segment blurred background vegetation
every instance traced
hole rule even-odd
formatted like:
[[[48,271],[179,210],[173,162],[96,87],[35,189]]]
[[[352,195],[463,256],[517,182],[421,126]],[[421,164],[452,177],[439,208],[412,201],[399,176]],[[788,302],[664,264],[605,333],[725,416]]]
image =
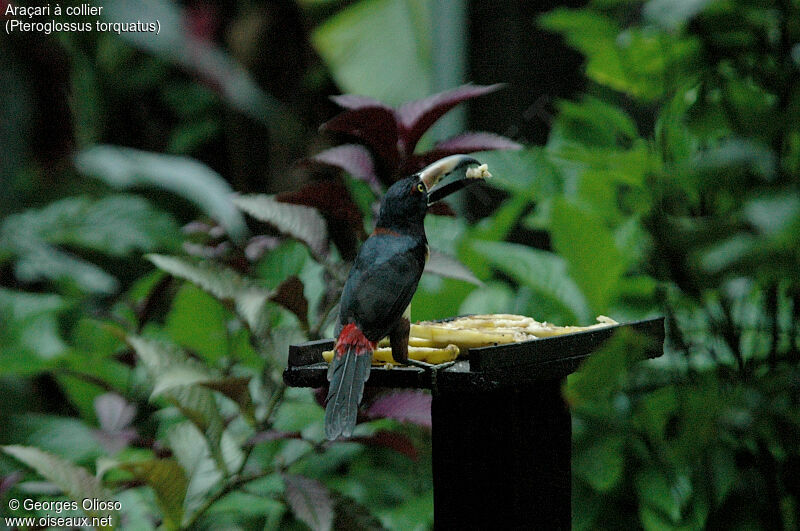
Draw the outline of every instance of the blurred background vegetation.
[[[232,1],[104,0],[103,21],[160,21],[161,33],[25,33],[0,36],[0,424],[0,507],[12,498],[63,499],[97,495],[122,502],[116,515],[126,528],[426,529],[432,525],[428,396],[407,392],[369,396],[355,442],[322,443],[322,407],[310,390],[284,389],[280,377],[290,343],[331,335],[331,313],[358,240],[371,230],[375,201],[403,164],[375,149],[388,124],[362,132],[317,129],[348,105],[328,96],[345,93],[368,96],[395,107],[468,82],[508,85],[451,111],[420,139],[418,152],[442,147],[437,141],[472,129],[494,132],[523,144],[523,149],[478,153],[496,175],[491,188],[471,189],[451,205],[460,216],[428,216],[431,246],[465,263],[482,284],[426,273],[413,303],[415,320],[478,312],[514,312],[561,324],[588,324],[600,313],[621,321],[665,314],[668,339],[663,358],[642,364],[635,342],[616,341],[570,378],[563,392],[573,411],[573,525],[579,529],[797,529],[800,524],[800,246],[800,3],[711,0],[595,0],[587,5],[478,0]],[[363,146],[326,165],[312,157],[346,141]],[[483,135],[484,146],[503,147],[498,136]]]

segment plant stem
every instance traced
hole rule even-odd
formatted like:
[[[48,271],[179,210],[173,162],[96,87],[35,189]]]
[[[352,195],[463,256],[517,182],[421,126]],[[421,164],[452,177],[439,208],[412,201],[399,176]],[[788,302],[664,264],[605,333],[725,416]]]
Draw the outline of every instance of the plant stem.
[[[202,504],[182,527],[185,529],[191,528],[202,515],[215,503],[225,496],[247,483],[266,476],[275,472],[273,469],[266,469],[247,475],[241,475],[253,450],[254,446],[250,445],[245,449],[242,461],[236,471],[230,475],[223,487],[210,497],[205,500]],[[260,430],[266,429],[271,423],[271,418],[273,414],[282,400],[287,387],[285,383],[281,381],[271,397],[267,407],[265,415],[258,428]]]

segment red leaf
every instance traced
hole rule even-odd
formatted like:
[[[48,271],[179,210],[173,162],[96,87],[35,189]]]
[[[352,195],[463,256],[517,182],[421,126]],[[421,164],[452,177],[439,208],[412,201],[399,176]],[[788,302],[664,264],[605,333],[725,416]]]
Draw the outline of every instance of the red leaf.
[[[261,258],[264,254],[264,253],[277,247],[281,241],[281,239],[277,237],[264,235],[258,235],[249,239],[244,251],[246,257],[250,262],[255,262]]]
[[[339,114],[321,126],[320,130],[327,130],[342,133],[356,137],[372,147],[377,155],[393,168],[397,165],[398,157],[397,146],[398,128],[394,112],[389,108],[381,105],[347,110]]]
[[[427,212],[429,214],[443,216],[452,217],[456,217],[456,214],[448,204],[443,202],[438,202],[429,206]]]
[[[102,430],[110,432],[118,432],[128,427],[135,417],[137,409],[135,405],[131,404],[120,395],[116,393],[110,392],[97,396],[94,400],[94,406],[98,420]]]
[[[270,297],[270,299],[295,314],[306,327],[308,327],[308,302],[304,295],[304,286],[301,280],[297,276],[293,275],[279,285],[275,294]]]
[[[420,138],[438,119],[458,104],[469,99],[493,92],[503,87],[503,83],[485,86],[477,85],[463,85],[452,90],[439,93],[423,99],[411,102],[405,104],[396,111],[397,117],[401,130],[401,138],[407,154],[412,154]]]
[[[320,482],[303,476],[284,474],[283,478],[286,488],[285,495],[287,503],[296,517],[315,531],[329,531],[332,527],[334,514],[333,509],[333,501],[327,488]]]
[[[391,418],[403,422],[408,422],[431,428],[431,395],[418,390],[402,390],[387,393],[376,399],[369,407],[366,412],[367,416],[373,418]]]
[[[332,179],[309,183],[298,191],[281,193],[275,196],[275,200],[279,202],[313,207],[325,215],[338,220],[349,222],[353,227],[358,228],[363,227],[363,218],[360,210],[351,198],[349,192],[341,181],[337,179]]]
[[[326,150],[313,156],[310,160],[320,163],[337,167],[346,171],[355,177],[370,184],[373,188],[380,187],[375,172],[374,164],[370,153],[365,147],[355,144],[346,144]]]
[[[421,168],[444,157],[456,154],[470,153],[479,151],[502,150],[517,150],[522,149],[522,145],[514,141],[503,136],[487,132],[477,132],[473,133],[466,133],[443,141],[438,143],[429,151],[415,157]]]
[[[200,41],[208,42],[212,42],[219,26],[219,15],[218,10],[215,6],[205,3],[187,6],[184,11],[184,15],[186,19],[186,28],[189,34]]]
[[[296,439],[302,439],[302,436],[300,432],[287,432],[276,430],[269,430],[257,433],[250,438],[246,443],[246,446],[254,446],[261,443],[277,440]]]
[[[330,99],[345,109],[354,110],[358,110],[371,107],[377,107],[385,109],[393,113],[393,109],[379,101],[371,97],[351,94],[344,94],[331,96]]]
[[[14,471],[9,474],[5,476],[0,476],[0,497],[1,497],[24,477],[21,471]]]
[[[349,441],[358,442],[366,445],[387,448],[395,451],[406,456],[415,461],[419,460],[419,453],[411,440],[401,433],[385,430],[381,430],[369,436],[350,437]]]
[[[429,258],[426,262],[424,272],[435,274],[439,276],[465,281],[480,286],[484,285],[467,267],[456,258],[430,248],[429,254]]]

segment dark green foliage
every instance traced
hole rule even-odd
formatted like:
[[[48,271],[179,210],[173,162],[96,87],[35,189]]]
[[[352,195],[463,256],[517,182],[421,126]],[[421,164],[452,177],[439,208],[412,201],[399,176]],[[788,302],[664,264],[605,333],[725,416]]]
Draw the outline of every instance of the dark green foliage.
[[[322,407],[309,390],[285,389],[280,377],[290,343],[331,336],[338,296],[356,245],[372,228],[372,206],[386,183],[444,153],[518,146],[494,134],[465,134],[435,145],[425,132],[433,120],[457,103],[495,89],[473,85],[404,106],[432,93],[429,1],[363,0],[340,9],[335,4],[307,0],[263,8],[230,2],[224,14],[187,6],[184,26],[170,27],[160,41],[110,34],[67,34],[6,39],[0,61],[5,98],[0,106],[0,208],[0,505],[5,508],[9,498],[110,497],[121,502],[120,520],[147,528],[364,529],[431,527],[433,498],[430,471],[429,394],[367,394],[353,441],[324,441]],[[579,529],[796,529],[800,524],[800,399],[798,392],[800,349],[800,10],[796,2],[611,1],[547,13],[538,22],[585,56],[586,95],[558,103],[546,146],[474,155],[489,165],[503,200],[489,216],[470,225],[460,217],[427,216],[430,246],[451,258],[437,259],[439,275],[424,274],[412,304],[414,319],[441,318],[461,313],[523,313],[558,324],[589,324],[599,313],[623,320],[666,314],[668,339],[664,358],[642,363],[640,337],[616,337],[571,378],[563,392],[573,411],[574,526]],[[305,54],[293,70],[268,62],[261,41],[285,34]],[[325,121],[352,143],[325,150],[315,129]],[[367,94],[392,105],[350,95],[337,98],[344,112],[327,103],[334,79],[343,91]],[[183,20],[176,2],[154,3],[166,20]],[[126,2],[107,1],[108,16],[125,15]],[[224,40],[202,21],[220,23],[228,22]],[[296,10],[318,27],[307,37]],[[370,132],[357,127],[361,114],[372,119]],[[291,166],[309,155],[319,164]],[[356,43],[360,54],[347,54],[345,43]]]
[[[593,97],[563,104],[544,154],[556,162],[566,186],[560,194],[540,193],[528,223],[551,231],[553,243],[594,312],[610,312],[616,319],[660,308],[668,317],[668,344],[665,359],[643,366],[631,365],[632,346],[607,350],[571,379],[565,391],[575,413],[575,526],[590,529],[641,526],[645,528],[795,528],[800,520],[798,492],[791,478],[799,474],[797,440],[800,407],[796,387],[798,351],[798,228],[800,208],[797,138],[800,109],[796,48],[800,35],[797,4],[670,2],[651,1],[622,26],[622,5],[597,3],[578,11],[559,10],[542,18],[543,27],[563,33],[569,43],[584,53]]]

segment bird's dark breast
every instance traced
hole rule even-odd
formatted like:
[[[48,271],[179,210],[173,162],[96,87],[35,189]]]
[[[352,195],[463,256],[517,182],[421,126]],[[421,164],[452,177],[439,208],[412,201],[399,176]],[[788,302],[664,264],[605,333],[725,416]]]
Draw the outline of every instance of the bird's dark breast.
[[[395,326],[412,299],[424,267],[427,248],[425,241],[410,236],[387,233],[378,233],[371,236],[362,247],[351,270],[343,292],[340,313],[340,324],[355,323],[369,340],[377,341],[386,336]]]

